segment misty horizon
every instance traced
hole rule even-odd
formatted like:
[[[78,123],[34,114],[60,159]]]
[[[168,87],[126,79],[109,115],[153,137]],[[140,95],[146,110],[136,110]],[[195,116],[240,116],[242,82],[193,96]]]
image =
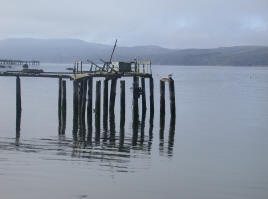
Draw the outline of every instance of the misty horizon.
[[[136,44],[134,43],[130,45],[120,45],[120,41],[118,41],[117,44],[118,47],[156,47],[173,50],[179,50],[198,49],[212,49],[223,48],[242,47],[255,47],[253,46],[260,47],[267,47],[268,45],[261,44],[257,45],[252,45],[242,44],[234,45],[226,46],[228,45],[223,46],[219,46],[204,48],[199,48],[194,46],[186,48],[175,48],[167,47],[159,45],[153,43],[149,44]],[[101,45],[106,46],[113,46],[114,44],[113,42],[109,43],[104,43],[96,41],[89,41],[81,39],[71,38],[49,38],[31,37],[9,37],[11,38],[0,39],[0,41],[11,40],[45,40],[43,41],[48,40],[68,41],[76,41],[85,42],[85,43]],[[114,41],[116,40],[115,38]]]
[[[85,0],[81,0],[75,3],[71,0],[61,1],[38,1],[30,0],[20,1],[16,0],[12,1],[2,0],[1,4],[3,8],[0,13],[0,24],[1,28],[0,39],[13,38],[22,38],[29,37],[49,39],[54,38],[70,38],[79,39],[90,42],[108,44],[113,44],[116,37],[120,42],[120,45],[125,46],[155,45],[173,49],[198,48],[213,48],[221,46],[258,45],[268,45],[268,13],[267,15],[268,4],[268,0],[240,0],[234,1],[228,0],[223,2],[218,0],[214,1],[208,0],[197,2],[193,0],[161,0],[156,2],[152,0],[143,1],[139,0],[135,1],[127,1],[117,0],[109,1],[101,0],[97,2],[89,2]]]

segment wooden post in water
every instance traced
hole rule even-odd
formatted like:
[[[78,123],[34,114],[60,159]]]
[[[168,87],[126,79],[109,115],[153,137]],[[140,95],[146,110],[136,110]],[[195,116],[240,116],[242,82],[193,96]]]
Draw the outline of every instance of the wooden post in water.
[[[108,126],[108,79],[106,79],[104,80],[103,93],[103,126],[104,130],[107,130]]]
[[[21,106],[21,85],[20,78],[18,75],[16,78],[16,136],[17,138],[20,137],[20,132],[21,116],[22,109]]]
[[[77,134],[78,126],[78,84],[77,80],[74,80],[73,83],[73,134]]]
[[[82,119],[81,123],[82,125],[81,130],[82,130],[81,132],[83,137],[83,141],[84,140],[86,129],[85,120],[86,104],[87,87],[87,79],[83,79],[81,83],[82,84],[83,84],[82,90],[83,88],[82,96],[81,111],[81,121]]]
[[[96,81],[96,97],[95,101],[96,99],[95,104],[95,123],[96,133],[96,137],[98,136],[97,133],[99,133],[100,129],[100,119],[101,103],[101,81],[99,80],[100,81]]]
[[[63,80],[62,83],[62,108],[61,112],[62,116],[62,123],[61,134],[65,134],[66,124],[66,80]]]
[[[112,118],[113,117],[114,119],[114,110],[115,102],[116,94],[116,90],[117,78],[112,78],[111,83],[110,97],[109,112],[110,118]]]
[[[136,123],[138,122],[139,115],[138,102],[138,93],[139,83],[138,78],[137,76],[133,76],[133,122]]]
[[[80,80],[79,83],[79,130],[80,136],[83,134],[81,134],[83,131],[83,119],[82,121],[83,115],[82,117],[83,113],[82,109],[83,107],[83,94],[84,88],[83,90],[84,83],[83,85],[83,80]]]
[[[93,91],[92,93],[93,87],[93,79],[94,78],[90,77],[88,79],[88,94],[87,92],[88,98],[87,112],[87,116],[88,132],[88,137],[91,141],[92,135],[92,95]]]
[[[146,103],[146,95],[145,82],[145,78],[143,77],[141,78],[142,92],[142,116],[145,117],[146,111],[147,110]]]
[[[152,119],[154,116],[154,82],[152,77],[150,77],[149,81],[150,79],[150,118]]]
[[[125,124],[125,80],[121,80],[120,83],[120,130],[124,128]]]
[[[170,102],[170,109],[171,117],[175,118],[176,117],[176,113],[175,98],[175,92],[174,85],[174,81],[170,76],[169,81],[169,86]]]
[[[59,122],[58,130],[59,134],[61,134],[62,120],[62,112],[61,114],[62,108],[62,79],[60,76],[59,80],[59,84],[58,97],[58,124]]]
[[[164,121],[165,117],[165,81],[161,80],[160,81],[160,126],[163,121]]]

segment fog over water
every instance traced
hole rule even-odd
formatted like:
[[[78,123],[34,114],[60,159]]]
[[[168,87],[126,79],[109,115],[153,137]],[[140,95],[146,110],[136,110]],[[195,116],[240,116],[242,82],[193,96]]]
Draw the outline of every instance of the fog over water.
[[[268,8],[268,0],[227,0],[223,1],[219,0],[204,0],[200,1],[190,0],[160,0],[156,1],[152,0],[138,0],[134,1],[126,0],[105,0],[93,1],[81,0],[77,1],[69,0],[60,0],[56,1],[50,0],[42,1],[30,0],[1,0],[0,24],[1,30],[0,35],[0,39],[17,37],[52,38],[75,38],[97,43],[112,44],[115,38],[119,39],[119,45],[124,46],[147,45],[158,45],[170,48],[206,48],[223,46],[246,45],[268,45],[268,16],[267,12]]]

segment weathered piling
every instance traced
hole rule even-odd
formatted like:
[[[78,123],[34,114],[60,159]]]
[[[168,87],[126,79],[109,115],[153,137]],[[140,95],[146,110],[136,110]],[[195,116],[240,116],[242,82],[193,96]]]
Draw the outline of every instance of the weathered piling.
[[[176,114],[175,98],[175,92],[174,85],[174,81],[170,76],[169,81],[169,86],[170,102],[170,109],[171,117],[175,118]]]
[[[142,93],[142,116],[145,117],[146,111],[147,110],[146,103],[146,96],[145,83],[145,79],[143,76],[141,79]]]
[[[83,85],[83,80],[80,80],[79,83],[79,108],[78,106],[79,110],[79,118],[78,116],[79,120],[79,135],[80,139],[83,134],[83,118],[82,120],[83,116],[83,96],[84,88],[83,90],[84,83]]]
[[[62,110],[62,78],[59,78],[59,83],[58,98],[58,130],[59,134],[61,134],[62,122],[62,112],[61,114]]]
[[[154,82],[152,77],[149,78],[150,84],[150,119],[154,117]]]
[[[78,84],[77,80],[74,80],[73,83],[73,134],[76,138],[78,127]]]
[[[116,92],[117,78],[112,78],[111,83],[110,97],[109,112],[110,119],[113,119],[114,117],[114,110],[115,104]]]
[[[103,88],[103,126],[104,130],[107,130],[108,126],[108,79],[106,79],[102,82],[104,83]]]
[[[95,112],[95,123],[96,133],[96,137],[100,136],[99,135],[100,127],[100,119],[101,103],[101,81],[96,81],[96,91]]]
[[[16,78],[16,137],[19,137],[20,136],[20,132],[21,118],[21,114],[22,110],[21,105],[21,83],[20,78],[18,75]]]
[[[86,108],[86,104],[87,88],[87,79],[83,79],[81,83],[82,85],[82,96],[81,100],[82,98],[81,107],[81,131],[83,139],[84,141],[86,129],[85,118]]]
[[[171,156],[173,153],[174,140],[175,130],[175,124],[176,122],[175,117],[171,116],[170,123],[169,133],[168,142],[168,154]]]
[[[139,93],[138,95],[139,83],[138,78],[137,76],[133,76],[133,112],[132,110],[133,114],[133,122],[136,123],[138,122],[139,114],[138,101],[138,97]]]
[[[119,142],[120,150],[124,145],[125,129],[125,80],[121,80],[120,83],[120,131]]]
[[[165,81],[161,80],[160,81],[160,124],[163,122],[161,121],[165,119]]]
[[[123,129],[125,125],[125,82],[126,81],[122,80],[120,82],[120,129]]]
[[[66,80],[63,80],[62,83],[62,105],[61,110],[62,108],[61,112],[62,116],[61,114],[62,119],[61,119],[62,121],[61,134],[65,134],[66,124]]]
[[[88,96],[87,113],[87,117],[88,133],[88,139],[91,140],[92,136],[92,101],[93,85],[93,79],[94,78],[90,77],[88,79],[88,91],[87,96]]]

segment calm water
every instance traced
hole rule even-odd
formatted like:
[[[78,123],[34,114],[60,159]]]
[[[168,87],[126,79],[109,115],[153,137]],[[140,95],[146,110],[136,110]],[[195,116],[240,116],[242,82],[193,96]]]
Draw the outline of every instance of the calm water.
[[[268,199],[268,67],[207,67],[153,66],[155,85],[155,113],[154,124],[151,135],[149,127],[149,109],[148,110],[144,128],[140,126],[136,144],[133,144],[131,113],[131,88],[132,79],[126,79],[127,113],[124,144],[119,139],[119,91],[116,97],[116,140],[109,139],[110,132],[101,132],[101,139],[99,143],[94,142],[94,137],[92,144],[74,142],[72,136],[72,82],[67,81],[67,104],[68,102],[66,136],[58,137],[57,110],[58,80],[54,79],[48,79],[22,78],[22,113],[21,136],[19,140],[15,138],[16,131],[15,124],[15,78],[0,77],[0,118],[0,198],[40,199],[55,198],[73,199],[78,198],[128,198],[161,199],[165,198],[198,199]],[[177,116],[174,138],[170,133],[170,124],[168,100],[168,88],[166,92],[167,111],[165,121],[164,138],[159,135],[159,77],[165,77],[172,72],[175,80]],[[63,65],[45,64],[46,70],[64,70]],[[149,108],[149,97],[147,93],[147,107]]]

